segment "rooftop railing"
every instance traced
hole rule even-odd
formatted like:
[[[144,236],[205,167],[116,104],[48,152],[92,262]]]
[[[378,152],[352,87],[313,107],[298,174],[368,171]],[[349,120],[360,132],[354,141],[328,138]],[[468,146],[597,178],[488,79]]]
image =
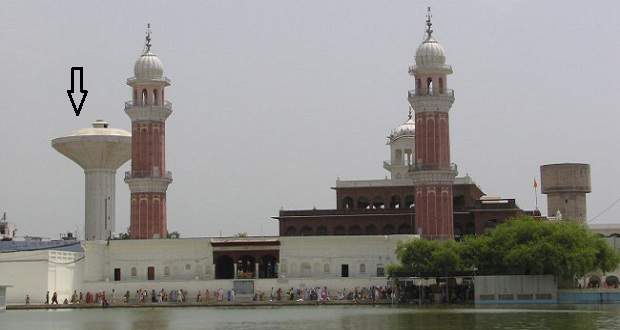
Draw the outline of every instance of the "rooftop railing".
[[[168,101],[164,101],[163,105],[159,104],[158,105],[152,104],[145,104],[141,103],[143,102],[130,100],[130,101],[125,102],[125,109],[127,109],[135,107],[162,107],[166,109],[171,110],[172,108],[172,103]]]
[[[408,93],[409,98],[420,96],[449,96],[454,97],[454,90],[450,89],[444,89],[440,88],[438,89],[434,89],[430,88],[432,89],[419,89],[409,90]]]
[[[171,171],[167,171],[163,174],[158,171],[155,170],[151,171],[139,170],[141,171],[126,171],[125,174],[125,180],[131,179],[134,178],[148,178],[152,177],[157,178],[161,178],[172,179],[172,173]]]

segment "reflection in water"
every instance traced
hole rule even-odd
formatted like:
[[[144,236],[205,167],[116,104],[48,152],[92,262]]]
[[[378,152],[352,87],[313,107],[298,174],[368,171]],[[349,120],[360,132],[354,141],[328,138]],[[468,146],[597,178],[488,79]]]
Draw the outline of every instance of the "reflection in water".
[[[176,329],[250,330],[275,329],[298,330],[314,329],[327,330],[341,329],[352,330],[374,330],[378,329],[397,330],[404,329],[445,330],[468,329],[555,329],[562,330],[617,329],[620,322],[620,306],[587,306],[565,307],[543,306],[530,309],[486,308],[429,308],[353,306],[316,306],[237,308],[143,308],[131,309],[119,308],[57,311],[10,311],[0,314],[0,329],[21,329],[105,330],[116,329],[123,330],[171,330]]]
[[[175,316],[170,315],[170,310],[168,309],[158,308],[160,309],[139,309],[134,311],[136,312],[131,314],[132,319],[131,322],[131,327],[128,329],[135,330],[151,330],[155,329],[160,330],[168,330],[169,326],[170,318]]]

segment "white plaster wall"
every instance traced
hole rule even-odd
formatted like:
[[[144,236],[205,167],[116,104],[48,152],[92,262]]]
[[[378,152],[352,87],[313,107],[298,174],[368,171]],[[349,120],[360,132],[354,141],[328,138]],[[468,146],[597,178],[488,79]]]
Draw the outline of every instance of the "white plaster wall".
[[[30,251],[7,253],[0,254],[0,283],[13,286],[7,291],[7,304],[25,303],[26,294],[30,295],[31,303],[40,303],[44,301],[46,292],[50,290],[50,298],[54,291],[58,292],[60,301],[65,298],[69,298],[71,293],[81,284],[81,253],[42,250],[44,251]]]
[[[393,235],[381,236],[375,235],[373,236],[316,236],[294,237],[280,237],[280,276],[286,278],[316,278],[339,277],[341,273],[341,266],[346,263],[349,267],[349,277],[356,278],[368,278],[377,276],[377,266],[380,265],[384,267],[388,264],[397,262],[395,251],[397,242],[415,238],[415,235]],[[365,272],[361,272],[360,265],[365,265]]]
[[[26,294],[30,294],[32,302],[40,302],[45,298],[45,294],[47,290],[48,255],[48,251],[38,251],[34,252],[20,252],[4,253],[0,254],[0,283],[13,286],[7,290],[7,303],[24,303]]]
[[[121,282],[139,282],[147,280],[147,267],[155,267],[155,279],[166,281],[193,280],[197,279],[201,280],[212,279],[214,273],[212,255],[212,250],[209,238],[189,238],[184,239],[122,240],[112,240],[109,244],[104,241],[84,242],[87,259],[88,269],[84,279],[87,282],[114,281],[114,268],[121,268]],[[132,276],[132,268],[136,268],[136,276]],[[169,275],[164,274],[166,267],[170,270]],[[93,265],[92,270],[89,265]]]

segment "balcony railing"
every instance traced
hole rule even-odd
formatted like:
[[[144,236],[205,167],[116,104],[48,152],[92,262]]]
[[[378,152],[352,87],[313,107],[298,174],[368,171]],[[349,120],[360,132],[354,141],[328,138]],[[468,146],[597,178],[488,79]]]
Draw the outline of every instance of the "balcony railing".
[[[168,101],[164,101],[164,104],[162,105],[147,104],[143,104],[139,101],[135,101],[132,100],[125,102],[125,108],[126,110],[133,107],[162,107],[166,109],[171,110],[172,108],[172,103]]]
[[[163,175],[158,171],[152,170],[154,171],[146,171],[143,170],[139,171],[126,171],[125,174],[125,180],[126,180],[134,178],[161,178],[172,179],[172,172],[170,171],[166,171]]]
[[[419,89],[409,90],[408,93],[409,98],[410,98],[418,96],[447,96],[454,97],[454,90],[450,89],[443,89],[439,88],[441,89],[426,89],[428,90]]]
[[[436,165],[424,165],[420,164],[410,165],[410,171],[434,170],[450,170],[456,172],[458,172],[458,168],[457,164],[453,163],[452,162],[449,166],[445,167],[439,167]]]

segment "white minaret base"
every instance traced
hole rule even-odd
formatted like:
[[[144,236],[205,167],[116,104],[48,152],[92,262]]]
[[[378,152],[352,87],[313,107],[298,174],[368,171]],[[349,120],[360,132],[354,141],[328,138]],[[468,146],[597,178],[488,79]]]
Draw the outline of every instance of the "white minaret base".
[[[115,181],[116,171],[107,169],[90,169],[85,171],[85,238],[88,240],[107,240],[115,230]]]

